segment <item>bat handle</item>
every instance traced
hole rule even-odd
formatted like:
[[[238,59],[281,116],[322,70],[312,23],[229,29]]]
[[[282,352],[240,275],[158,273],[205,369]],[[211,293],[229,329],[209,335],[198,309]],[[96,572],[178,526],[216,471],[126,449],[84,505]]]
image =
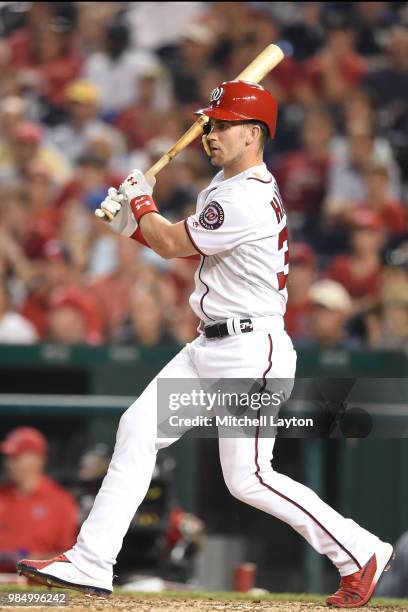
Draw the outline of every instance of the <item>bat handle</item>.
[[[170,154],[166,153],[152,166],[145,172],[145,176],[147,179],[155,177],[171,160],[172,158],[168,155]]]
[[[169,150],[152,166],[145,172],[146,176],[154,177],[177,155],[202,133],[203,127],[208,122],[208,117],[204,116],[200,116],[197,120]]]

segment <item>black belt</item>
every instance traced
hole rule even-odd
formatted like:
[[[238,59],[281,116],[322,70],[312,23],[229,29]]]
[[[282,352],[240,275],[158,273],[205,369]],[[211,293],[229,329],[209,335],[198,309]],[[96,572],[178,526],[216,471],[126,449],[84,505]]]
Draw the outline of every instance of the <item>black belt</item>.
[[[253,325],[251,319],[239,319],[239,330],[235,329],[236,323],[231,334],[228,330],[227,322],[223,322],[210,325],[206,325],[204,328],[204,335],[208,338],[220,338],[225,337],[231,335],[238,335],[244,333],[253,332]]]

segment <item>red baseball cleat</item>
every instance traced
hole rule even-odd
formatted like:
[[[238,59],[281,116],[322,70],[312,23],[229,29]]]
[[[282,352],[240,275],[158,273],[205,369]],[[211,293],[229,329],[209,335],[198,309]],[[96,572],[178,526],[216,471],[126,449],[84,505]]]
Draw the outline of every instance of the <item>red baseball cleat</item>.
[[[93,595],[101,597],[106,597],[112,594],[112,585],[103,584],[84,573],[75,567],[64,554],[58,556],[48,560],[29,560],[23,559],[16,564],[18,574],[23,575],[33,580],[38,583],[53,587],[66,588],[77,590],[88,595]]]
[[[371,598],[379,580],[383,572],[388,570],[390,561],[393,557],[393,547],[387,543],[381,543],[376,551],[362,569],[350,575],[341,577],[340,586],[336,593],[327,598],[326,603],[330,606],[345,608],[363,607]]]

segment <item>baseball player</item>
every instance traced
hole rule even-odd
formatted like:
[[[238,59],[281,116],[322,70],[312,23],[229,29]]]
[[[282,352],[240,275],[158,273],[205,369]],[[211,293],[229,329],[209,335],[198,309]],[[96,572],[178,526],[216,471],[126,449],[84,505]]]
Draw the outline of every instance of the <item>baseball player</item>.
[[[277,104],[273,96],[261,86],[241,81],[223,82],[212,92],[210,106],[196,112],[210,117],[204,140],[213,165],[221,170],[198,196],[196,214],[174,225],[160,215],[152,196],[153,188],[139,170],[132,171],[118,191],[111,189],[95,215],[106,219],[112,229],[123,235],[143,241],[164,258],[200,256],[195,277],[195,289],[190,299],[190,305],[201,321],[198,337],[182,349],[157,376],[162,379],[220,379],[261,379],[263,391],[275,379],[294,380],[296,355],[283,323],[287,295],[286,286],[289,260],[287,219],[276,182],[262,160],[265,140],[275,136]],[[392,545],[383,542],[350,519],[344,518],[320,499],[312,490],[276,471],[270,466],[275,437],[260,436],[256,426],[250,436],[234,437],[219,436],[219,454],[226,486],[235,497],[288,523],[320,553],[327,555],[339,571],[341,579],[339,590],[327,599],[327,604],[339,607],[360,607],[368,602],[393,553]],[[83,525],[74,548],[57,557],[46,561],[21,560],[17,565],[18,572],[45,584],[76,589],[90,594],[109,595],[112,591],[112,569],[130,522],[148,489],[158,450],[175,441],[157,436],[157,377],[122,416],[118,428],[115,450],[107,473],[88,518]]]

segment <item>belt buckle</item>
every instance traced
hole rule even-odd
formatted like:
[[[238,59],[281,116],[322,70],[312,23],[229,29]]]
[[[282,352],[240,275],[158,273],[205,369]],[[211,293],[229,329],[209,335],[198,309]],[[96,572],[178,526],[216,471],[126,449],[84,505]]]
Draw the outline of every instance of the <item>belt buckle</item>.
[[[244,333],[248,333],[253,331],[253,324],[251,319],[240,319],[239,324],[242,335]]]

